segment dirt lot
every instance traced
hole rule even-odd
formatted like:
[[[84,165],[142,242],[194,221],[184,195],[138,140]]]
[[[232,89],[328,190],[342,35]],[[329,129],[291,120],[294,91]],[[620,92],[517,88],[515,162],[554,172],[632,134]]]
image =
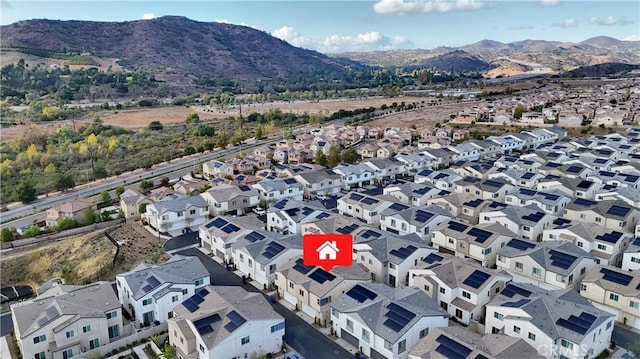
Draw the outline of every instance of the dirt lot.
[[[471,107],[473,104],[468,103],[464,104],[455,104],[421,108],[408,111],[398,112],[383,116],[367,124],[368,126],[377,127],[394,127],[407,128],[414,124],[418,130],[428,128],[433,128],[437,122],[443,123],[445,120],[449,120],[451,114],[454,114],[466,107]],[[408,98],[404,100],[409,103],[415,101]],[[419,97],[414,100],[420,102]]]
[[[36,287],[51,278],[61,277],[69,284],[82,284],[100,280],[114,280],[117,273],[121,273],[129,270],[142,261],[151,262],[163,262],[169,257],[161,251],[158,239],[140,228],[136,229],[137,224],[127,224],[118,229],[116,236],[121,239],[128,235],[137,240],[123,243],[116,265],[112,267],[112,261],[117,248],[105,237],[102,231],[98,231],[35,247],[20,249],[3,254],[0,264],[0,271],[2,275],[2,285],[7,286],[26,283]]]

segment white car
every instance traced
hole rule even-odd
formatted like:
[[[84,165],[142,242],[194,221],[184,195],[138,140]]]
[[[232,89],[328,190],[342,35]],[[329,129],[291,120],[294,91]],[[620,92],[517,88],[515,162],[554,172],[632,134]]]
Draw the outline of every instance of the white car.
[[[257,214],[258,215],[264,215],[266,214],[266,210],[258,206],[258,207],[253,208],[253,212]]]

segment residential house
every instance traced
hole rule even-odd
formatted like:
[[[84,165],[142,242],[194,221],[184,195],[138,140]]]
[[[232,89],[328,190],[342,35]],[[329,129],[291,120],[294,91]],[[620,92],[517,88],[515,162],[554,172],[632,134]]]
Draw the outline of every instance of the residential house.
[[[15,332],[14,336],[23,358],[70,358],[91,350],[98,349],[102,346],[120,339],[124,334],[123,319],[121,305],[111,283],[103,282],[98,282],[83,286],[74,286],[58,285],[36,298],[24,301],[11,305],[11,318]],[[102,356],[107,353],[97,353]]]
[[[599,185],[591,181],[573,178],[554,176],[546,176],[545,178],[541,179],[536,188],[538,190],[548,191],[554,189],[564,193],[569,196],[576,198],[589,199],[594,199],[600,187]]]
[[[347,266],[336,266],[329,273],[320,267],[305,266],[301,257],[294,257],[277,270],[275,283],[279,296],[289,303],[324,325],[330,322],[331,312],[330,304],[347,291],[357,284],[371,281],[371,275],[365,267],[359,264]]]
[[[422,183],[429,182],[433,184],[436,188],[443,190],[454,191],[457,181],[463,178],[451,169],[436,171],[424,170],[415,175],[414,181],[417,183]]]
[[[248,278],[255,281],[265,289],[271,289],[275,281],[275,272],[292,258],[302,255],[302,236],[298,234],[269,240],[259,240],[249,237],[242,238],[232,244],[232,254],[233,262],[239,271]]]
[[[168,323],[169,343],[174,347],[178,358],[198,358],[203,359],[259,357],[280,352],[284,343],[285,319],[274,310],[261,293],[249,292],[238,286],[208,286],[201,289],[192,297],[174,308],[175,315]]]
[[[200,241],[200,246],[205,250],[213,254],[227,263],[231,262],[232,253],[231,248],[232,244],[242,237],[250,237],[259,240],[269,237],[278,238],[273,233],[264,230],[264,222],[253,216],[229,217],[231,216],[217,216],[199,227],[199,232],[198,237]]]
[[[474,195],[478,198],[483,199],[490,199],[496,201],[503,202],[507,193],[511,191],[514,187],[508,183],[501,180],[482,180],[472,177],[465,177],[455,183],[455,192],[460,193],[468,193]]]
[[[437,205],[432,205],[421,207],[409,207],[395,203],[381,212],[380,221],[380,229],[386,231],[400,235],[416,234],[426,243],[430,243],[433,231],[439,224],[452,218],[451,214],[443,208]]]
[[[571,198],[562,192],[556,190],[544,191],[537,191],[526,188],[518,188],[517,190],[506,195],[504,202],[508,205],[511,205],[521,207],[532,205],[536,206],[546,213],[555,216],[562,216],[564,213],[564,209],[571,200]]]
[[[209,206],[209,215],[214,216],[225,214],[231,214],[242,215],[249,209],[255,207],[259,204],[259,194],[258,190],[246,185],[237,186],[233,185],[219,185],[204,192],[201,195]]]
[[[497,171],[488,175],[488,179],[500,179],[509,183],[514,186],[523,187],[531,189],[536,188],[539,182],[544,176],[538,173],[530,172],[508,168],[501,171]]]
[[[502,225],[518,235],[516,237],[528,240],[539,241],[542,239],[542,234],[543,230],[550,226],[557,217],[544,212],[537,205],[531,204],[523,207],[511,206],[499,209],[487,208],[480,213],[479,223],[497,223]]]
[[[356,192],[351,192],[346,194],[337,200],[337,208],[340,214],[356,218],[368,224],[377,224],[380,220],[380,214],[394,203],[390,198],[389,200]]]
[[[203,163],[202,167],[203,175],[210,179],[217,177],[222,177],[222,178],[234,175],[234,168],[226,163],[218,160],[213,160]]]
[[[508,359],[512,358],[529,359],[540,359],[544,358],[538,351],[521,338],[516,338],[499,334],[487,334],[481,336],[466,328],[458,326],[448,326],[450,327],[436,328],[425,337],[410,351],[408,359],[449,359],[453,357],[497,359]]]
[[[405,175],[407,171],[404,163],[394,158],[384,158],[380,159],[372,159],[364,161],[361,163],[371,168],[374,172],[373,171],[374,178],[376,182],[381,182],[385,181],[389,179],[394,179],[398,176]]]
[[[397,154],[394,158],[401,162],[405,164],[405,166],[407,173],[412,174],[419,172],[424,169],[432,169],[434,165],[434,158],[424,153],[410,153],[402,152]]]
[[[284,199],[277,202],[267,209],[267,230],[284,234],[292,234],[301,233],[300,226],[305,223],[329,217],[330,213],[324,209],[320,203],[316,202],[304,202],[288,199]]]
[[[211,186],[210,182],[202,180],[195,179],[188,177],[190,178],[185,178],[181,179],[172,186],[173,190],[177,193],[184,195],[195,195],[200,193],[204,189],[210,188]]]
[[[140,213],[139,211],[141,203],[147,205],[153,202],[141,193],[131,189],[126,189],[120,196],[120,208],[122,211],[126,220],[134,220],[140,218]]]
[[[402,184],[391,186],[383,187],[383,194],[391,196],[397,199],[401,203],[419,207],[425,206],[428,204],[428,200],[441,197],[449,194],[451,192],[438,189],[429,183],[421,183],[407,182]]]
[[[304,186],[304,198],[314,198],[318,195],[327,195],[339,193],[342,187],[342,179],[341,175],[329,169],[330,170],[320,170],[302,173],[295,175],[295,179]]]
[[[497,253],[515,234],[501,225],[493,223],[482,224],[474,226],[467,225],[454,220],[450,220],[440,224],[434,231],[432,242],[432,246],[441,252],[453,254],[462,258],[470,258],[476,261],[485,267],[495,268]]]
[[[609,347],[613,328],[613,315],[599,309],[594,306],[572,289],[562,289],[549,291],[530,284],[512,282],[486,306],[486,318],[485,333],[497,333],[523,339],[534,348],[545,348],[538,352],[549,359],[562,357],[571,359],[594,358]]]
[[[409,271],[409,285],[422,290],[445,310],[457,321],[466,325],[476,322],[484,323],[484,307],[513,278],[504,271],[493,270],[483,267],[473,260],[454,257],[445,258],[434,253],[424,258],[418,266]]]
[[[333,171],[341,176],[342,182],[342,188],[347,190],[356,187],[362,187],[365,185],[369,185],[373,184],[374,176],[374,171],[370,167],[363,164],[353,164],[341,163],[334,167]]]
[[[611,266],[597,265],[591,269],[583,279],[580,288],[580,294],[592,303],[594,306],[614,315],[615,320],[625,326],[640,330],[640,274],[637,270],[629,272],[619,268]]]
[[[448,326],[448,314],[441,309],[436,303],[423,292],[415,288],[391,288],[383,284],[373,283],[362,283],[355,286],[331,304],[332,311],[331,320],[335,334],[363,352],[366,356],[374,358],[403,359],[408,357],[408,353],[419,341],[435,328]]]
[[[116,283],[118,291],[118,298],[123,308],[141,325],[148,325],[157,322],[163,323],[172,317],[174,307],[194,294],[200,288],[210,284],[210,275],[198,257],[188,257],[176,255],[163,264],[157,265],[142,263],[130,271],[116,275]]]
[[[563,240],[568,241],[595,257],[597,264],[619,266],[622,262],[623,254],[633,239],[633,235],[629,233],[608,229],[594,223],[578,222],[577,221],[553,228],[546,229],[543,233],[543,241],[550,241]]]
[[[48,209],[45,220],[47,226],[55,226],[61,218],[70,218],[82,223],[84,219],[84,214],[85,210],[89,209],[92,211],[97,211],[97,202],[87,199],[75,199],[61,204]]]
[[[200,196],[190,196],[179,199],[154,203],[147,205],[145,216],[150,226],[161,233],[165,233],[178,234],[187,229],[193,230],[206,221],[209,214],[209,206],[205,200]]]
[[[295,178],[287,178],[283,179],[279,178],[268,178],[270,179],[265,179],[251,186],[258,191],[260,201],[269,203],[278,201],[282,199],[292,199],[298,201],[302,201],[304,192],[303,185],[297,182]]]
[[[598,202],[581,198],[578,198],[567,204],[564,217],[570,220],[592,223],[596,223],[606,228],[620,231],[633,232],[640,219],[640,211],[621,200],[605,201]]]
[[[565,241],[545,241],[540,243],[532,242],[514,238],[498,251],[498,257],[497,264],[498,268],[505,270],[514,277],[514,281],[533,284],[548,289],[571,288],[578,289],[581,280],[589,269],[595,265],[595,258],[572,243]]]
[[[628,247],[623,254],[623,258],[621,268],[628,271],[636,270],[640,270],[640,235],[636,235],[636,236],[632,243]]]

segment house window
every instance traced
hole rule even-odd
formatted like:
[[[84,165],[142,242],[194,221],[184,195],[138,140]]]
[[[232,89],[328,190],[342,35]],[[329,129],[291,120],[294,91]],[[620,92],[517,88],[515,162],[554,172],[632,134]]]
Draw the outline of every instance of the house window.
[[[609,300],[616,301],[616,303],[619,299],[619,296],[618,295],[614,293],[610,293],[609,298],[611,299]]]
[[[464,242],[460,242],[459,244],[460,248],[465,248],[465,243]]]
[[[552,239],[557,239],[557,236],[554,234],[549,234],[549,238]]]
[[[611,328],[612,322],[611,321],[607,323],[606,328],[606,329],[610,329]]]
[[[204,279],[199,279],[195,281],[195,286],[203,285],[204,283]]]
[[[87,326],[83,326],[82,331],[83,329],[83,333],[86,333],[91,331],[91,326],[89,325],[85,325]]]
[[[74,337],[75,333],[74,334],[74,330],[70,330],[65,333],[66,338],[70,338]]]
[[[108,312],[106,315],[107,319],[116,318],[117,316],[117,311],[111,311],[113,312]]]
[[[119,325],[109,326],[108,331],[109,339],[111,339],[119,336]]]
[[[299,295],[302,296],[304,296],[304,292],[301,288],[299,291]]]
[[[203,345],[201,344],[199,344],[199,348],[202,353],[206,352],[205,351],[205,349]]]
[[[335,309],[332,308],[332,316],[337,317],[335,318],[339,318],[339,312]]]
[[[404,353],[402,352],[406,351],[406,339],[403,339],[403,340],[399,342],[398,347],[398,353]]]
[[[520,327],[514,325],[513,328],[514,333],[519,334],[521,329],[520,328]]]
[[[456,308],[455,312],[455,316],[460,319],[462,319],[462,314],[463,316],[462,310],[461,310],[457,308]]]
[[[248,265],[251,269],[253,266],[253,262],[249,257],[247,264],[248,262]]]
[[[567,348],[571,350],[573,349],[573,343],[568,341],[564,339],[561,339],[561,346]]]
[[[429,328],[425,328],[420,331],[420,336],[418,337],[422,338],[428,335],[429,331]]]
[[[240,262],[244,262],[244,257],[242,253],[239,253],[239,258]]]
[[[427,285],[424,285],[424,290],[428,292],[430,289],[431,288]]]
[[[630,299],[629,306],[633,308],[638,309],[640,304],[638,304],[640,303],[635,301],[631,300]]]
[[[273,333],[277,331],[282,330],[285,328],[285,323],[284,321],[272,326],[271,327],[271,333]]]
[[[607,246],[602,244],[598,244],[597,247],[600,250],[606,250],[607,248]]]
[[[353,332],[354,328],[353,330],[353,321],[349,319],[347,319],[346,322],[346,328],[349,332]]]
[[[579,290],[583,291],[587,290],[587,286],[585,284],[581,284],[580,288],[582,288]]]
[[[537,336],[533,333],[529,332],[528,335],[528,339],[533,340],[531,341],[535,341],[536,337]]]
[[[389,263],[389,268],[394,269],[396,269],[396,265],[393,263]]]
[[[46,359],[45,352],[43,351],[39,353],[36,353],[34,358],[37,359]]]
[[[191,209],[189,213],[191,215],[195,215],[196,214],[196,210],[195,209]]]
[[[577,245],[578,247],[583,248],[583,243],[579,241],[578,240]]]
[[[582,267],[584,268],[581,268],[580,275],[584,275],[586,272],[586,267]]]
[[[488,247],[490,248],[484,248],[483,251],[483,255],[486,255],[491,253],[492,252],[492,248]]]
[[[293,289],[294,288],[294,284],[291,280],[289,283],[289,287]]]
[[[174,317],[174,313],[175,312],[171,311],[167,313],[167,317],[170,319]]]
[[[470,299],[471,296],[469,292],[463,291],[462,294],[464,298]]]
[[[68,349],[64,351],[63,352],[63,359],[67,359],[73,357],[73,349]]]
[[[172,296],[172,302],[177,302],[179,299],[178,295],[174,295],[176,296]]]
[[[439,292],[442,294],[445,294],[446,293],[446,289],[444,287],[440,287],[442,288],[439,288]]]
[[[501,320],[503,320],[504,316],[504,315],[498,312],[494,312],[494,318]]]
[[[317,299],[317,302],[319,306],[323,306],[329,303],[331,303],[331,297],[329,296],[330,297],[320,298],[322,299]]]
[[[182,290],[182,294],[185,295],[189,294],[188,293],[188,289],[186,288]]]
[[[249,343],[250,341],[250,336],[246,336],[246,337],[241,338],[241,345],[244,345]]]
[[[388,342],[390,341],[384,340],[384,348],[390,351],[393,351],[393,347],[392,343]]]
[[[565,281],[565,276],[559,275],[560,274],[556,275],[556,280],[559,282],[564,283]]]
[[[366,330],[363,327],[362,332],[362,340],[369,344],[370,341],[370,332]]]
[[[600,223],[602,222],[602,218],[600,217],[596,217],[595,220],[595,222]]]
[[[90,349],[95,349],[99,347],[100,346],[98,337],[94,339],[90,340],[89,343]]]
[[[539,268],[533,268],[532,271],[532,275],[537,278],[540,278],[541,276],[541,269]]]
[[[454,244],[454,242],[453,238],[448,238],[448,243],[450,244]]]
[[[35,344],[37,344],[41,342],[45,342],[46,340],[46,335],[44,334],[41,335],[33,338],[34,345]]]
[[[142,303],[144,307],[145,306],[153,303],[153,299],[151,298],[147,298],[149,299],[144,299]]]

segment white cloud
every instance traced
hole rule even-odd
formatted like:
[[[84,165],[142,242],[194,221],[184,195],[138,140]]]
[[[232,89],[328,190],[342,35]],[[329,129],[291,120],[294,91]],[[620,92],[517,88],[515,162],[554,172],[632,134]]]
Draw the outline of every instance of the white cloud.
[[[594,16],[589,20],[593,23],[598,25],[607,26],[634,24],[634,21],[629,19],[625,17],[620,17],[608,16],[604,18],[596,17],[598,16]]]
[[[408,14],[431,13],[443,13],[458,10],[476,10],[485,7],[485,3],[477,0],[437,0],[433,1],[413,0],[380,0],[374,4],[374,11],[383,14],[396,14],[401,15]]]
[[[540,3],[545,6],[555,6],[560,4],[560,0],[541,0]]]
[[[562,22],[552,24],[553,27],[566,28],[573,28],[578,26],[578,24],[576,20],[574,19],[567,19]]]
[[[627,36],[622,39],[624,41],[640,41],[640,35],[629,35],[631,36]]]
[[[240,23],[236,23],[223,19],[216,19],[213,21],[219,23],[232,24],[239,25],[253,28],[258,29],[260,29],[256,26],[252,25],[242,22]]]
[[[295,46],[319,51],[325,53],[337,53],[351,51],[368,51],[387,50],[405,48],[413,48],[414,44],[410,40],[403,36],[387,36],[376,31],[372,31],[355,35],[339,35],[335,34],[322,39],[313,38],[299,33],[289,26],[284,26],[271,32],[273,36],[281,39]]]
[[[155,19],[156,17],[157,16],[153,13],[146,13],[142,15],[142,19],[145,20]]]

